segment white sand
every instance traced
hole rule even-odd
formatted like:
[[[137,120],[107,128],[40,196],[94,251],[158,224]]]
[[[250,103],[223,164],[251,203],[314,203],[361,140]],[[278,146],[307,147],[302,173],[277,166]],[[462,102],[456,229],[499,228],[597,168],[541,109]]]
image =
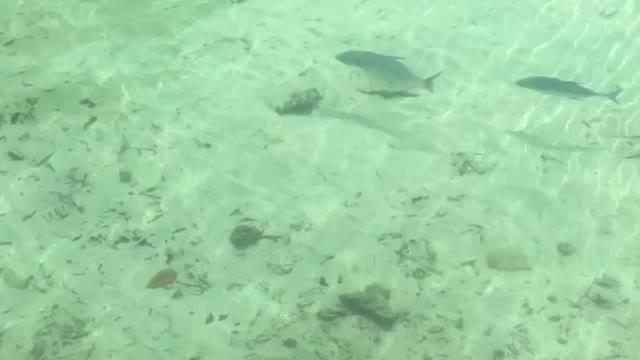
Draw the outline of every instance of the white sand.
[[[640,142],[610,135],[639,135],[640,8],[637,1],[434,1],[255,1],[234,5],[217,0],[209,2],[34,2],[4,2],[0,7],[1,143],[0,243],[0,267],[31,280],[24,290],[9,278],[0,288],[0,359],[189,359],[313,360],[318,359],[575,359],[634,358],[640,345],[638,288],[640,187],[640,159],[623,159],[640,151]],[[406,65],[424,77],[444,69],[433,94],[422,90],[417,98],[386,100],[360,95],[349,78],[350,70],[333,57],[348,49],[363,49],[406,57]],[[331,321],[318,320],[316,312],[335,306],[339,294],[362,290],[374,281],[392,290],[389,306],[401,316],[393,331],[383,331],[359,315]],[[619,106],[601,97],[580,101],[551,97],[516,87],[513,81],[534,74],[577,80],[602,92],[623,86]],[[323,95],[322,110],[310,116],[278,116],[271,110],[290,93],[315,86]],[[245,217],[268,234],[286,234],[291,242],[263,240],[245,251],[233,250],[228,235]],[[486,268],[486,253],[506,246],[526,255],[530,271],[507,272]],[[177,270],[180,282],[166,289],[144,289],[149,278],[166,267]],[[600,145],[600,152],[554,151],[553,144]],[[619,282],[609,289],[593,282],[605,274]],[[576,253],[565,257],[558,254],[558,243],[571,243]],[[520,130],[534,137],[531,142],[507,135],[504,130]],[[120,170],[132,171],[132,183],[119,182]],[[287,337],[298,340],[294,350],[282,345]],[[78,103],[87,97],[97,104],[93,109]],[[426,279],[414,279],[416,269],[426,271]],[[24,160],[9,160],[8,151],[24,156]],[[35,165],[50,154],[49,167]],[[90,127],[82,127],[93,115],[98,118]],[[166,266],[166,253],[175,255]]]

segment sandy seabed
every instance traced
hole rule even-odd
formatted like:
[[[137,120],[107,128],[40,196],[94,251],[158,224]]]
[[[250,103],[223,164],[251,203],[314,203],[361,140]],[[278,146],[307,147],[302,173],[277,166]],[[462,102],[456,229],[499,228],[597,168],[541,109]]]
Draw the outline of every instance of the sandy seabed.
[[[373,1],[161,1],[104,1],[6,2],[0,6],[0,110],[0,268],[0,358],[13,360],[98,359],[262,360],[591,359],[633,358],[640,347],[639,307],[640,125],[639,118],[640,6],[632,1]],[[334,59],[334,55],[354,48],[404,57],[406,66],[425,78],[441,70],[434,93],[419,90],[419,97],[387,100],[358,93],[350,69]],[[579,101],[544,95],[514,86],[514,80],[534,74],[573,79],[601,93],[623,87],[619,105],[600,97]],[[272,110],[292,92],[315,88],[324,96],[318,110],[307,116],[280,116]],[[238,226],[247,226],[275,236],[237,250],[229,239]],[[148,280],[165,268],[179,275],[165,287],[147,289]],[[580,151],[582,145],[596,145],[601,151]]]

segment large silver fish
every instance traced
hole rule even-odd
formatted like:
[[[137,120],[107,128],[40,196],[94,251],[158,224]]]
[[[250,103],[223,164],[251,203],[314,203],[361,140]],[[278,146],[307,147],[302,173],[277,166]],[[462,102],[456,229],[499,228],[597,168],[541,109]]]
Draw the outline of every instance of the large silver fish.
[[[522,79],[516,81],[516,85],[525,88],[552,95],[565,97],[577,100],[581,100],[592,97],[605,97],[618,104],[617,96],[623,91],[619,87],[617,90],[606,93],[597,92],[585,87],[574,81],[567,81],[555,78],[542,76],[535,76]]]
[[[384,55],[369,51],[355,50],[350,50],[334,56],[337,60],[344,64],[359,69],[366,78],[366,84],[363,84],[366,89],[357,89],[362,93],[381,96],[385,98],[419,96],[409,91],[419,88],[425,88],[433,93],[433,81],[442,73],[440,72],[427,78],[422,78],[416,75],[406,66],[401,61],[403,57]]]

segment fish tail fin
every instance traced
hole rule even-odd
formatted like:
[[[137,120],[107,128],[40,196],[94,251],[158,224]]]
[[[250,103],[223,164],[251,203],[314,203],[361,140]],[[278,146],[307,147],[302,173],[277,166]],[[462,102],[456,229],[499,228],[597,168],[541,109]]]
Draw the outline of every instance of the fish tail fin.
[[[433,89],[434,80],[442,74],[442,71],[439,72],[435,74],[430,77],[423,80],[424,87],[433,93],[434,90]]]
[[[619,87],[616,90],[605,94],[606,97],[617,104],[619,104],[617,97],[623,90],[623,89]]]

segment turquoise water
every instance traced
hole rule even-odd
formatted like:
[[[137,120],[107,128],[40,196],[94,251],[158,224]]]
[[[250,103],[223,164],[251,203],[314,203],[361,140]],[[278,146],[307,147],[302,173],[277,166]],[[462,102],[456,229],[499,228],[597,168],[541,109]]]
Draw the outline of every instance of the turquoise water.
[[[42,1],[0,2],[0,359],[33,360],[74,359],[296,360],[581,359],[633,358],[640,345],[638,300],[640,157],[638,110],[640,8],[637,1],[520,2],[414,1],[204,1],[200,2]],[[524,89],[516,81],[534,75],[576,82],[596,95],[583,98],[548,88]],[[348,66],[335,56],[350,50],[371,51],[391,58],[351,59]],[[419,80],[440,72],[430,93]],[[601,95],[622,88],[618,105]]]

